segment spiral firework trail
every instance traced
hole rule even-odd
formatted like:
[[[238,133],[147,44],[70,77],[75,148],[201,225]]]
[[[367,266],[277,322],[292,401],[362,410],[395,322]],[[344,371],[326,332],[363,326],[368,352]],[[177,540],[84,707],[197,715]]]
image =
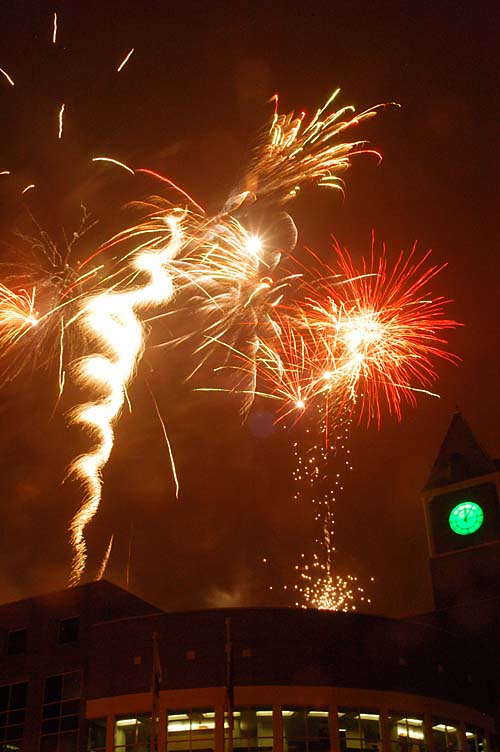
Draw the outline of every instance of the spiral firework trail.
[[[87,337],[96,339],[103,351],[82,358],[76,363],[74,371],[76,383],[82,387],[95,389],[100,393],[94,401],[77,407],[71,414],[72,422],[83,426],[98,438],[93,450],[80,456],[72,463],[69,472],[79,479],[84,489],[84,498],[70,525],[71,541],[74,552],[70,578],[70,584],[78,584],[85,567],[88,552],[83,531],[96,512],[100,502],[102,490],[102,470],[110,455],[114,439],[113,425],[118,417],[126,397],[126,391],[144,348],[145,328],[137,315],[152,307],[167,304],[175,293],[172,275],[166,268],[179,252],[182,245],[183,233],[179,219],[173,214],[167,217],[170,239],[161,251],[144,249],[135,256],[132,263],[136,273],[149,275],[149,280],[144,286],[122,292],[105,291],[86,300],[77,316],[77,323]]]

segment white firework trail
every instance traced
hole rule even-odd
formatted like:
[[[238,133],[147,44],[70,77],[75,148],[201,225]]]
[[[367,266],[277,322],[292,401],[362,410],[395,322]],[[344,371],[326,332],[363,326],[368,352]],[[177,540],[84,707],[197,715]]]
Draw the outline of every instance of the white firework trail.
[[[145,339],[145,327],[138,315],[154,306],[164,305],[173,298],[174,286],[168,265],[178,254],[182,246],[184,235],[179,215],[171,214],[164,218],[169,230],[168,242],[160,249],[143,249],[133,257],[132,265],[135,272],[149,275],[149,281],[141,287],[122,291],[105,291],[86,300],[75,320],[87,338],[97,340],[103,351],[84,357],[75,362],[74,373],[77,385],[98,390],[99,396],[93,401],[79,406],[72,411],[70,418],[72,422],[83,426],[97,439],[93,450],[75,459],[68,472],[80,480],[84,489],[84,497],[80,507],[70,523],[71,541],[74,553],[69,584],[76,585],[80,580],[86,564],[87,552],[84,529],[96,513],[100,503],[102,487],[102,471],[109,458],[114,442],[114,426],[127,396],[127,386],[132,378],[143,351]]]

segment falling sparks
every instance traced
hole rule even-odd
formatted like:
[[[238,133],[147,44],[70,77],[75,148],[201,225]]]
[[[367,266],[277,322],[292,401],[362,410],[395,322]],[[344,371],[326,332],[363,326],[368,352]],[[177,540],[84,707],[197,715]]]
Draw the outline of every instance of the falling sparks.
[[[53,27],[52,42],[54,45],[56,44],[58,28],[58,21],[57,12],[54,12],[53,17]]]
[[[125,57],[119,65],[116,72],[120,72],[124,67],[127,63],[134,52],[134,48],[132,48],[127,54]]]
[[[14,86],[15,84],[13,80],[10,76],[4,69],[0,68],[0,74],[2,74],[4,76],[11,86]]]
[[[316,550],[309,565],[305,554],[301,554],[301,563],[294,567],[301,580],[294,585],[295,594],[302,599],[294,604],[303,608],[315,608],[323,610],[348,611],[357,610],[359,604],[371,601],[364,594],[364,589],[357,584],[357,577],[350,575],[343,577],[336,572],[335,523],[335,510],[339,496],[343,491],[343,473],[352,470],[350,451],[347,447],[348,435],[353,420],[348,419],[341,423],[337,422],[334,434],[328,443],[318,441],[316,430],[305,428],[302,441],[294,441],[293,451],[297,464],[293,473],[296,489],[293,501],[301,503],[308,502],[315,513],[314,522],[320,530],[315,540]],[[326,435],[325,424],[327,418],[324,407],[318,408],[318,419]]]
[[[35,184],[29,184],[20,192],[23,194],[24,194],[33,189],[34,187],[35,189]]]
[[[63,117],[65,108],[65,104],[62,104],[59,111],[58,118],[58,138],[60,139],[62,138],[63,130]]]

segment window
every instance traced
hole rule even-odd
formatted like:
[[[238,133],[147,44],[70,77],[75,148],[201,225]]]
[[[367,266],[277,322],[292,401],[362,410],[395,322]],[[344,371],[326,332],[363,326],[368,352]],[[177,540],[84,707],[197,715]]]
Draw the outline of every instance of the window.
[[[81,682],[80,672],[74,672],[50,677],[45,680],[44,699],[42,710],[42,723],[40,752],[76,752],[78,748],[78,737],[80,706]]]
[[[79,617],[72,617],[70,618],[64,619],[59,622],[59,630],[58,639],[59,643],[64,644],[76,642],[78,641],[79,633]]]
[[[26,641],[27,633],[26,629],[17,629],[9,632],[7,642],[7,655],[18,655],[26,653]]]
[[[117,752],[149,752],[150,748],[151,718],[151,714],[130,714],[128,715],[118,716],[115,721],[114,748]]]
[[[193,709],[184,711],[174,710],[169,711],[167,722],[167,751],[200,750],[211,751],[215,749],[215,713],[213,709]]]
[[[400,714],[392,713],[389,717],[391,752],[423,752],[426,747],[425,738],[424,719],[422,715],[407,713]]]
[[[249,750],[253,752],[262,752],[273,749],[273,712],[272,708],[256,707],[247,707],[245,708],[235,708],[233,714],[233,749],[237,748]],[[228,740],[230,732],[229,723],[226,716],[225,725],[225,739]]]
[[[342,752],[349,750],[371,750],[376,752],[382,749],[380,726],[380,716],[377,712],[368,710],[361,710],[350,708],[339,708],[338,716],[339,718],[339,732]]]
[[[24,732],[24,725],[28,683],[24,682],[0,687],[0,750],[9,750],[13,752],[20,749]]]
[[[327,708],[319,708],[289,707],[282,710],[284,741],[284,752],[329,752],[330,746],[330,740],[328,714]]]
[[[105,717],[101,718],[93,719],[88,722],[88,744],[87,748],[89,752],[105,752],[106,746],[106,737],[107,719]]]
[[[487,752],[487,745],[485,735],[483,730],[470,726],[466,726],[465,734],[467,743],[467,748],[468,752]]]
[[[448,721],[437,718],[432,718],[432,728],[433,746],[434,752],[453,752],[460,749],[458,730],[456,725],[452,721]]]

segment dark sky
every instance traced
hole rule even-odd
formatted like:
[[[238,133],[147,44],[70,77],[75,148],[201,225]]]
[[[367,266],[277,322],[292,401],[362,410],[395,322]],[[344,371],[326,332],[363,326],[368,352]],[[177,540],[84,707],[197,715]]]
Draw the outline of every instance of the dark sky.
[[[83,252],[129,222],[122,205],[159,189],[151,181],[90,163],[91,156],[104,154],[168,175],[210,208],[218,208],[234,185],[270,112],[269,97],[278,90],[282,109],[313,112],[338,85],[343,90],[338,104],[355,104],[358,110],[386,100],[401,103],[401,110],[388,109],[357,132],[385,155],[382,165],[362,157],[346,175],[346,199],[311,190],[290,209],[299,228],[299,249],[307,245],[326,258],[332,233],[357,257],[369,252],[372,228],[393,254],[417,241],[422,251],[432,247],[434,262],[450,264],[434,284],[436,292],[454,300],[449,314],[466,325],[450,335],[450,348],[463,359],[459,367],[440,364],[439,400],[423,396],[416,409],[406,409],[402,423],[385,416],[380,429],[352,426],[348,443],[352,465],[336,504],[337,572],[356,575],[372,599],[371,611],[390,614],[413,613],[432,607],[420,492],[456,405],[492,457],[500,455],[498,380],[498,122],[499,19],[493,3],[182,2],[29,3],[3,2],[0,11],[0,66],[16,80],[15,88],[0,77],[0,167],[13,173],[0,179],[0,225],[5,259],[16,232],[32,230],[30,215],[56,239],[75,230],[82,202],[99,223],[83,242]],[[112,532],[116,539],[106,575],[123,586],[131,526],[133,530],[130,588],[169,609],[221,605],[286,605],[294,602],[282,588],[298,582],[294,568],[302,551],[311,557],[315,532],[311,504],[294,502],[292,442],[301,435],[279,430],[260,440],[251,429],[260,416],[251,416],[251,426],[240,426],[235,397],[194,392],[179,379],[190,352],[148,351],[130,393],[134,413],[124,413],[117,427],[115,451],[106,470],[102,508],[88,529],[90,577],[95,572]],[[0,602],[65,586],[71,555],[65,530],[78,502],[77,489],[69,482],[61,486],[67,464],[85,445],[77,430],[64,427],[65,400],[53,416],[57,388],[53,371],[28,370],[0,396],[0,443],[2,523],[0,530]],[[148,391],[146,375],[168,425],[181,481],[181,501],[175,502],[165,445]],[[65,104],[64,138],[57,140],[57,111]],[[51,45],[53,11],[59,12],[58,45]],[[120,75],[115,68],[132,46],[135,54]],[[37,188],[21,198],[21,189],[32,182]]]

